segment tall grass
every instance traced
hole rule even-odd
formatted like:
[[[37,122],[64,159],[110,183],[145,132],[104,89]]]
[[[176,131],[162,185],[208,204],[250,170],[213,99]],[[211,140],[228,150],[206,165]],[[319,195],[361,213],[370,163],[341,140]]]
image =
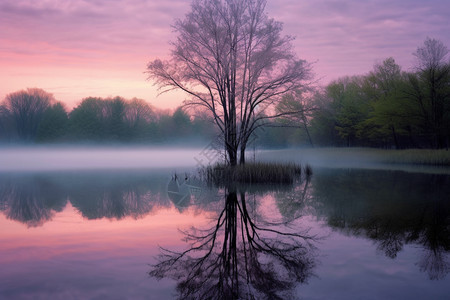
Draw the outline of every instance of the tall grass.
[[[300,179],[303,171],[304,171],[306,176],[312,176],[312,170],[310,166],[306,166],[302,169],[300,164],[287,163],[254,162],[256,163],[248,163],[244,165],[238,165],[233,167],[226,164],[220,163],[206,167],[202,170],[200,172],[206,181],[221,186],[233,183],[260,184],[292,184],[295,180]]]

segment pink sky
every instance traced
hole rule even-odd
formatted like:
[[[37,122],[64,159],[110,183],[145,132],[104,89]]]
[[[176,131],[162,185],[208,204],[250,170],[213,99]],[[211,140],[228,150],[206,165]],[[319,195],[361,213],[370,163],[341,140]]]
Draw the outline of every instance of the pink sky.
[[[141,98],[160,108],[167,108],[180,105],[184,99],[183,93],[170,93],[157,97],[156,87],[146,80],[145,70],[147,63],[157,57],[164,58],[171,52],[169,42],[175,38],[171,26],[176,18],[182,18],[190,9],[190,0],[159,1],[155,0],[0,0],[0,101],[9,93],[30,87],[38,87],[54,94],[57,100],[65,102],[69,110],[87,96],[105,97],[118,95],[129,99],[135,97]],[[363,74],[371,70],[374,64],[391,56],[406,70],[410,70],[414,64],[413,51],[421,45],[427,36],[438,39],[450,48],[450,3],[446,0],[283,0],[275,1],[267,0],[267,11],[269,16],[284,23],[284,33],[295,36],[294,46],[299,58],[314,62],[314,72],[321,83],[325,84],[341,76]]]

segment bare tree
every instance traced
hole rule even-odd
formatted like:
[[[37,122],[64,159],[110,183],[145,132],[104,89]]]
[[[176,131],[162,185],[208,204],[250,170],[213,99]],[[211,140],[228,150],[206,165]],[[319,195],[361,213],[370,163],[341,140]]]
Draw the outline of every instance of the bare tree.
[[[298,90],[297,91],[284,95],[281,100],[276,107],[276,111],[280,116],[281,124],[272,125],[278,127],[286,127],[303,128],[307,135],[310,145],[313,146],[312,139],[308,128],[310,119],[311,119],[313,111],[316,109],[312,103],[312,101],[308,101],[308,99],[303,95],[302,91]]]
[[[126,122],[131,128],[135,128],[139,127],[143,123],[148,123],[154,120],[155,116],[153,110],[148,103],[141,99],[133,98],[127,104],[124,118],[125,118]]]
[[[9,94],[5,97],[5,104],[14,122],[19,138],[30,141],[35,138],[39,124],[46,110],[55,100],[52,94],[48,93],[41,89],[35,88],[28,88],[27,90],[23,90]]]
[[[172,43],[173,49],[170,60],[166,61],[156,59],[148,64],[147,69],[150,79],[155,80],[163,92],[175,89],[181,89],[191,97],[184,103],[198,109],[203,108],[211,113],[224,138],[224,145],[230,165],[236,165],[238,160],[238,151],[240,151],[240,163],[245,163],[245,150],[250,137],[257,128],[264,125],[269,119],[275,117],[273,106],[283,94],[302,87],[310,77],[310,66],[306,61],[297,59],[291,46],[292,36],[281,36],[282,24],[268,17],[265,12],[266,0],[194,0],[191,7],[191,12],[186,15],[185,19],[176,21],[174,27],[179,37]]]
[[[439,40],[433,39],[428,36],[424,42],[423,46],[417,48],[417,49],[413,54],[417,59],[418,69],[422,71],[425,70],[438,68],[444,64],[448,63],[447,56],[449,52],[448,48]]]
[[[450,118],[450,91],[449,87],[450,77],[450,63],[448,57],[449,49],[439,40],[428,38],[424,42],[423,47],[418,47],[414,55],[417,59],[417,74],[414,74],[409,78],[412,89],[411,95],[414,100],[418,102],[427,128],[426,129],[431,134],[433,146],[437,148],[448,147],[449,140]]]

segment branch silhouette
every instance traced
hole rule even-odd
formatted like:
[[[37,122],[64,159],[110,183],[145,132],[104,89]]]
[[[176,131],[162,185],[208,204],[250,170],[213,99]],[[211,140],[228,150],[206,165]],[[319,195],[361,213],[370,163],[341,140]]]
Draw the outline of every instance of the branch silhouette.
[[[254,220],[249,212],[244,192],[237,193],[236,189],[226,192],[223,207],[213,225],[208,229],[191,228],[183,232],[185,241],[190,245],[186,251],[177,252],[162,248],[158,260],[149,273],[153,277],[160,279],[167,277],[177,281],[178,298],[183,299],[278,299],[293,298],[293,289],[299,283],[304,283],[312,275],[312,271],[315,265],[314,246],[315,237],[292,231],[284,231],[282,226],[265,227]]]

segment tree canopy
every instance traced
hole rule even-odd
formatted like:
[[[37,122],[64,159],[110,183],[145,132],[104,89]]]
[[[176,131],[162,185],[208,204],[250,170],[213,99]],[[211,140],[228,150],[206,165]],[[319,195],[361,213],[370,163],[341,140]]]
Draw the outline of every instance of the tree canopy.
[[[264,125],[267,120],[276,116],[267,113],[283,94],[301,88],[310,76],[310,65],[303,60],[298,59],[292,49],[292,37],[282,35],[282,24],[268,17],[265,12],[266,0],[194,0],[190,11],[183,20],[177,20],[174,26],[178,38],[172,43],[173,49],[169,60],[165,61],[156,58],[148,64],[147,71],[150,79],[155,81],[164,92],[174,89],[181,89],[191,97],[185,103],[200,109],[204,109],[212,115],[216,125],[222,133],[224,145],[230,165],[236,165],[238,158],[238,150],[240,150],[240,162],[245,163],[245,151],[250,137],[257,128]]]

